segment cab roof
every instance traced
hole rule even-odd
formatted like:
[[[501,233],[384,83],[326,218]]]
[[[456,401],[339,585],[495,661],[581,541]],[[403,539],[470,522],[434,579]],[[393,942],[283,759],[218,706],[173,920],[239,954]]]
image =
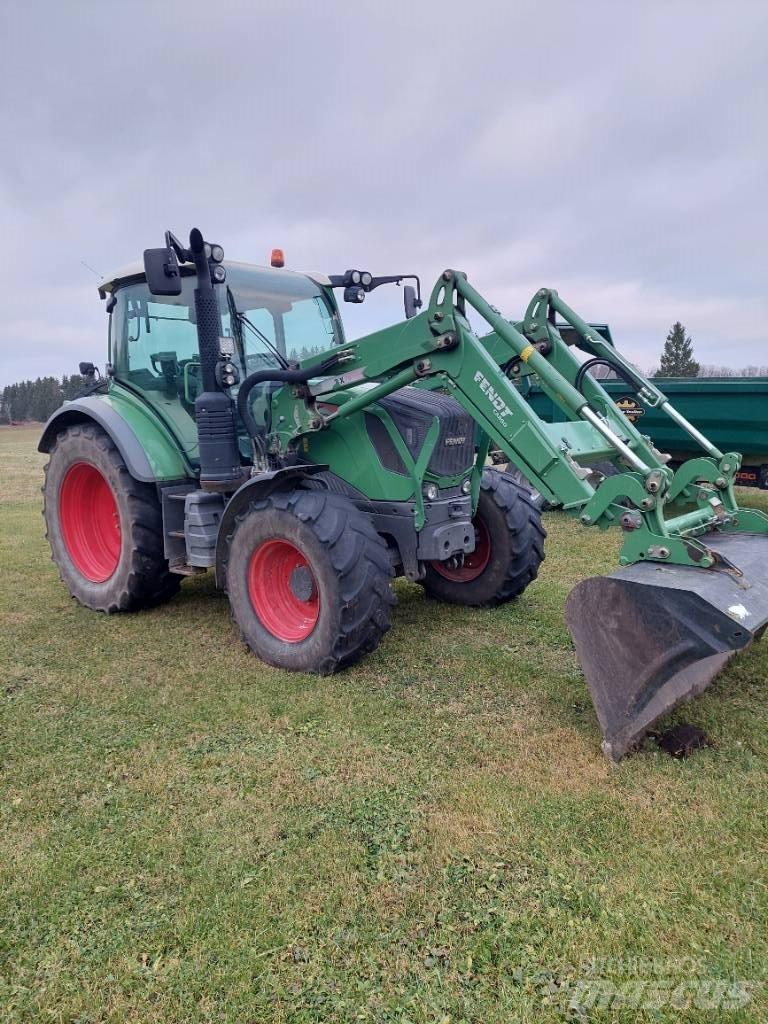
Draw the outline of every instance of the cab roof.
[[[127,281],[135,281],[145,278],[143,261],[136,261],[122,267],[102,278],[98,285],[99,297],[104,298],[119,285]],[[285,278],[294,277],[308,278],[320,286],[330,286],[330,280],[326,275],[318,273],[303,273],[248,263],[225,260],[224,266],[278,275]],[[191,263],[181,263],[182,270],[193,271],[195,266]]]

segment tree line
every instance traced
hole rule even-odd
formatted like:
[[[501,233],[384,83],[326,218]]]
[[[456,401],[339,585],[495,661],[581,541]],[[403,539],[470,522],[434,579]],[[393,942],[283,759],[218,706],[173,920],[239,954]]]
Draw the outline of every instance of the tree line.
[[[76,374],[69,376],[65,375],[60,379],[52,376],[40,377],[5,386],[0,401],[0,423],[14,423],[28,421],[45,422],[62,403],[76,397],[84,387],[85,381],[81,375]]]
[[[48,376],[7,385],[3,390],[0,402],[0,423],[14,423],[28,421],[46,421],[61,404],[76,397],[83,388],[86,382],[80,374],[60,378]],[[654,377],[749,377],[768,376],[768,365],[750,365],[740,369],[722,365],[701,364],[694,358],[692,338],[688,335],[685,327],[678,321],[671,328],[666,338],[659,366],[648,375]],[[304,347],[301,351],[291,352],[289,358],[302,360],[320,350]]]

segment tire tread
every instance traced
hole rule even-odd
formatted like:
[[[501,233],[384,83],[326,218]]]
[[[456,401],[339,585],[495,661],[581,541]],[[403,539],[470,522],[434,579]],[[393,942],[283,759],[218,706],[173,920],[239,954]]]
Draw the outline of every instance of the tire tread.
[[[438,600],[477,607],[496,607],[518,597],[537,576],[539,567],[545,556],[544,543],[546,535],[537,501],[526,486],[518,482],[512,474],[487,467],[481,477],[481,490],[495,505],[502,515],[510,547],[510,556],[500,580],[495,585],[486,583],[478,584],[482,577],[475,581],[464,583],[447,580],[429,567],[422,583],[428,595]]]
[[[180,584],[179,576],[170,572],[165,558],[161,508],[152,485],[135,480],[131,475],[113,441],[99,426],[89,423],[72,425],[58,434],[50,452],[50,458],[44,469],[45,481],[43,488],[43,515],[46,526],[45,537],[51,543],[48,515],[55,513],[49,509],[48,479],[49,467],[58,450],[72,437],[85,439],[101,450],[117,473],[124,499],[130,513],[130,532],[131,536],[130,567],[121,587],[101,600],[80,601],[93,609],[108,613],[127,612],[156,606],[172,598],[178,591]],[[67,581],[52,546],[52,559],[57,566],[61,580],[67,585]]]
[[[224,570],[226,580],[227,564],[233,540],[241,523],[250,516],[271,509],[288,512],[312,528],[314,534],[328,554],[330,562],[336,574],[340,600],[340,629],[331,650],[314,669],[319,675],[329,674],[349,666],[377,648],[391,624],[391,609],[396,600],[391,585],[393,571],[386,544],[365,515],[343,496],[320,490],[297,489],[289,491],[277,491],[251,502],[246,510],[236,519],[231,532],[227,537]],[[241,628],[243,643],[249,644]]]

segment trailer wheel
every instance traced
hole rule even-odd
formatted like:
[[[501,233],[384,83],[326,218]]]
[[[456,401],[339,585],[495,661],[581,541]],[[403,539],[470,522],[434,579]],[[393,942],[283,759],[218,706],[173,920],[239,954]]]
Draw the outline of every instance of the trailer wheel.
[[[164,552],[161,508],[153,487],[132,477],[110,437],[94,424],[74,425],[58,435],[45,468],[45,481],[43,489],[46,535],[61,578],[74,598],[88,608],[109,613],[154,606],[171,598],[179,590],[179,576],[170,573]]]
[[[237,518],[232,534],[227,538],[226,583],[232,614],[248,647],[263,661],[280,668],[326,674],[350,665],[375,649],[390,626],[391,607],[395,601],[391,585],[392,567],[386,544],[372,526],[367,516],[342,496],[314,490],[278,491],[252,502],[246,512]]]
[[[546,532],[541,524],[540,512],[527,487],[516,482],[511,475],[487,468],[483,473],[477,511],[473,521],[476,534],[476,549],[461,561],[429,562],[422,584],[430,597],[446,602],[472,606],[494,606],[502,604],[520,595],[535,578],[544,555],[544,540]]]

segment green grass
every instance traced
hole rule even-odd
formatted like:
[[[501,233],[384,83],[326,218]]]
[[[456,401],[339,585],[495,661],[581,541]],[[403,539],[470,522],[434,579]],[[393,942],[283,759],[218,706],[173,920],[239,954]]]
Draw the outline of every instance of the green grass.
[[[75,605],[59,582],[43,537],[39,493],[43,459],[34,451],[35,430],[0,429],[0,703],[0,1017],[3,1021],[106,1022],[429,1022],[757,1020],[766,1019],[768,797],[767,644],[753,646],[684,715],[706,729],[716,745],[678,763],[649,745],[614,769],[601,758],[598,728],[562,617],[565,595],[579,577],[614,569],[618,539],[549,514],[548,556],[540,578],[519,601],[497,611],[468,611],[426,602],[419,588],[399,581],[394,627],[379,651],[352,670],[329,679],[285,674],[260,664],[236,641],[225,601],[208,578],[185,581],[180,596],[164,608],[133,616],[100,616]],[[755,985],[751,1004],[741,1011],[596,1009],[573,1019],[551,989],[590,972],[599,977],[746,980]]]

